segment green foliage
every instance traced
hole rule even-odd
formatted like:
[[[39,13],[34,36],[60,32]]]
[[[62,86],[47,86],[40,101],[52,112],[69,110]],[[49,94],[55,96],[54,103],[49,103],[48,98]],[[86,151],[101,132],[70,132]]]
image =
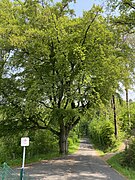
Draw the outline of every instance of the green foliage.
[[[30,137],[31,143],[30,141],[29,152],[29,157],[36,156],[40,154],[44,154],[55,151],[58,152],[58,140],[56,136],[54,135],[49,131],[38,130],[35,132],[29,132],[28,136]]]
[[[1,77],[0,81],[1,85],[0,97],[2,102],[1,109],[2,117],[0,120],[0,136],[5,136],[18,133],[23,130],[37,130],[42,129],[50,131],[58,137],[61,145],[67,140],[69,132],[79,123],[81,116],[85,114],[88,109],[98,106],[102,103],[107,104],[123,79],[125,72],[125,64],[127,68],[129,63],[125,54],[129,54],[129,49],[122,40],[121,35],[121,31],[112,28],[101,14],[103,9],[98,6],[94,6],[80,18],[71,18],[73,11],[69,9],[69,4],[73,0],[65,0],[53,4],[53,1],[40,2],[31,0],[27,1],[18,1],[2,0],[0,3],[0,58],[2,65],[0,68]],[[102,131],[99,136],[101,144],[107,148],[113,143],[112,130],[110,124],[104,123],[107,125],[102,127],[105,131],[105,133]],[[40,136],[34,135],[35,138],[40,140]],[[45,151],[47,150],[39,144],[40,147]],[[127,53],[122,53],[124,49]],[[42,144],[46,143],[43,140]],[[107,132],[107,138],[105,134]],[[64,151],[64,148],[60,148]]]
[[[75,128],[71,131],[70,131],[68,139],[68,146],[69,148],[68,153],[74,153],[77,149],[78,151],[79,145],[79,128],[77,124],[76,128]]]
[[[133,168],[125,167],[121,165],[121,164],[123,157],[123,153],[119,153],[109,159],[108,161],[107,159],[108,164],[109,164],[120,173],[124,175],[124,176],[128,178],[128,180],[134,180],[135,178],[135,172]]]
[[[135,135],[134,129],[135,127],[135,102],[129,101],[129,107],[127,110],[127,106],[126,102],[123,102],[123,105],[119,106],[118,122],[121,129],[123,131],[128,135],[130,136],[131,135]]]
[[[38,130],[36,131],[32,131],[28,132],[28,130],[25,135],[26,137],[27,135],[30,139],[30,144],[26,151],[26,159],[27,163],[31,162],[38,161],[45,158],[46,159],[52,158],[58,156],[59,149],[58,146],[58,138],[51,133],[50,131]],[[23,151],[21,145],[21,137],[25,136],[24,135],[21,133],[19,134],[6,137],[0,138],[0,164],[2,164],[4,162],[8,162],[8,164],[13,165],[11,164],[17,165],[21,165],[22,157],[22,153]],[[79,145],[78,132],[77,126],[75,129],[76,130],[72,130],[69,135],[68,141],[69,151],[70,153],[76,151]]]
[[[135,102],[130,102],[130,106],[129,104],[130,108],[130,112],[129,110],[130,115],[131,129],[131,134],[135,136]]]
[[[57,139],[51,132],[47,131],[37,130],[39,131],[31,132],[26,132],[27,136],[29,136],[30,140],[30,145],[27,149],[26,154],[27,152],[27,159],[30,159],[34,157],[38,156],[42,154],[47,154],[51,152],[58,152],[58,144]],[[9,136],[5,138],[6,137],[1,138],[0,141],[0,163],[5,162],[7,162],[12,159],[14,161],[19,158],[19,160],[22,156],[22,149],[20,141],[21,141],[21,137],[23,137],[23,134],[20,133],[20,134]]]
[[[79,130],[77,125],[76,128],[75,128],[71,131],[70,131],[68,140],[69,144],[70,147],[70,144],[74,144],[74,143],[78,142],[79,138]]]
[[[134,20],[135,14],[135,4],[134,0],[107,0],[109,6],[114,13],[114,10],[116,10],[118,15],[118,10],[120,14],[117,18],[116,16],[115,22],[116,24],[121,26],[125,26],[125,30],[127,30],[129,32],[134,31],[135,23],[135,18]]]
[[[126,148],[123,154],[123,158],[121,164],[121,165],[133,168],[135,171],[135,138],[133,138],[129,145],[130,146]]]
[[[100,148],[105,151],[111,150],[111,148],[113,148],[116,144],[116,140],[114,136],[114,129],[113,125],[109,120],[95,119],[89,124],[89,125],[88,129],[90,138],[91,138],[94,144]]]
[[[21,138],[21,134],[19,135],[7,137],[6,138],[4,137],[0,139],[0,163],[5,162],[10,159],[14,159],[20,157],[21,157],[22,149],[20,143]]]
[[[90,120],[91,121],[90,117],[91,119],[90,114],[89,115],[87,111],[85,115],[85,116],[81,118],[81,120],[79,124],[79,135],[81,138],[88,137],[88,128]],[[90,111],[91,113],[92,115],[92,111]]]

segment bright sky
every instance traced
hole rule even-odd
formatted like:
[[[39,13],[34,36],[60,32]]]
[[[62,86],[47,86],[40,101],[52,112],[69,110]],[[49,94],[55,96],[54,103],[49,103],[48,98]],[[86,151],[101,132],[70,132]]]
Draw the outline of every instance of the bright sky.
[[[70,3],[72,9],[73,8],[74,9],[77,16],[82,16],[84,10],[85,11],[90,10],[93,5],[94,4],[99,5],[97,4],[103,5],[103,0],[76,0],[76,3]],[[58,2],[61,0],[54,0],[54,2]]]
[[[86,10],[84,11],[90,10],[94,3],[95,4],[98,5],[96,4],[101,4],[101,0],[77,0],[77,3],[71,5],[73,6],[70,6],[74,9],[77,16],[82,16],[83,11]]]

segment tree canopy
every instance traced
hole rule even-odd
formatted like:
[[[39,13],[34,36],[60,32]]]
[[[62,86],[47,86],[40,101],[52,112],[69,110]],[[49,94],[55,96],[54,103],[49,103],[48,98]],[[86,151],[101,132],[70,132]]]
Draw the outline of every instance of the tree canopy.
[[[48,129],[58,136],[60,147],[60,153],[67,153],[67,140],[69,132],[77,124],[88,109],[97,106],[101,103],[107,103],[110,99],[122,80],[122,76],[127,60],[121,52],[121,44],[122,38],[118,32],[111,30],[110,24],[107,23],[106,19],[101,16],[102,8],[98,6],[93,6],[93,8],[87,12],[84,12],[83,17],[79,18],[73,17],[73,10],[70,9],[68,4],[72,0],[67,0],[54,4],[50,1],[46,1],[41,3],[34,0],[22,1],[17,1],[1,0],[0,5],[0,39],[1,63],[2,65],[0,70],[1,74],[1,108],[2,118],[0,121],[0,134],[2,135],[28,129],[32,130],[39,129]]]
[[[107,0],[109,7],[111,7],[113,13],[115,10],[116,14],[120,13],[119,14],[116,18],[115,22],[118,24],[124,25],[127,31],[130,32],[134,31],[135,23],[135,4],[134,0]]]

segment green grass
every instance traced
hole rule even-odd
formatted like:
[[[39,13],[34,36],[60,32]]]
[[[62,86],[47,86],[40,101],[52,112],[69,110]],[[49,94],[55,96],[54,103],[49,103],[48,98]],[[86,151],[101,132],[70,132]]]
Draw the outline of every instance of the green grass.
[[[122,153],[118,153],[120,154],[117,154],[109,159],[108,161],[107,159],[107,163],[113,167],[115,169],[121,174],[128,178],[128,180],[135,180],[135,170],[134,170],[130,168],[121,166],[120,161],[121,163],[122,157]]]
[[[124,154],[120,153],[118,154],[117,154],[109,159],[108,161],[107,159],[107,163],[113,167],[115,169],[121,174],[127,178],[129,180],[135,180],[135,171],[134,169],[122,166],[120,163],[122,160],[122,155]],[[98,147],[94,145],[94,147],[97,152],[101,157],[111,152],[116,152],[118,151],[121,144],[119,143],[121,142],[118,142],[116,148],[115,146],[112,150],[111,148],[111,151],[105,153]]]
[[[69,154],[73,154],[74,153],[79,149],[80,141],[77,142],[69,146]]]
[[[99,156],[104,156],[105,154],[103,151],[96,148],[94,148]]]
[[[40,162],[42,160],[48,160],[58,157],[60,157],[60,154],[57,152],[49,152],[51,153],[37,155],[30,158],[27,158],[27,154],[26,157],[25,164],[29,164],[37,162]],[[22,158],[18,158],[13,160],[8,160],[6,163],[10,166],[12,167],[17,166],[21,166],[22,164]]]

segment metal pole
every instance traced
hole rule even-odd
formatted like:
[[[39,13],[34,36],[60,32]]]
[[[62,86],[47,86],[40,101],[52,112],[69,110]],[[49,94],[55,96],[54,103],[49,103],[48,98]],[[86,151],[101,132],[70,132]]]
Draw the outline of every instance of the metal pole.
[[[22,166],[20,174],[20,180],[23,180],[24,178],[24,170],[25,158],[25,145],[23,148],[23,157]]]
[[[25,147],[24,145],[23,152],[23,157],[22,168],[24,169],[25,157]]]

